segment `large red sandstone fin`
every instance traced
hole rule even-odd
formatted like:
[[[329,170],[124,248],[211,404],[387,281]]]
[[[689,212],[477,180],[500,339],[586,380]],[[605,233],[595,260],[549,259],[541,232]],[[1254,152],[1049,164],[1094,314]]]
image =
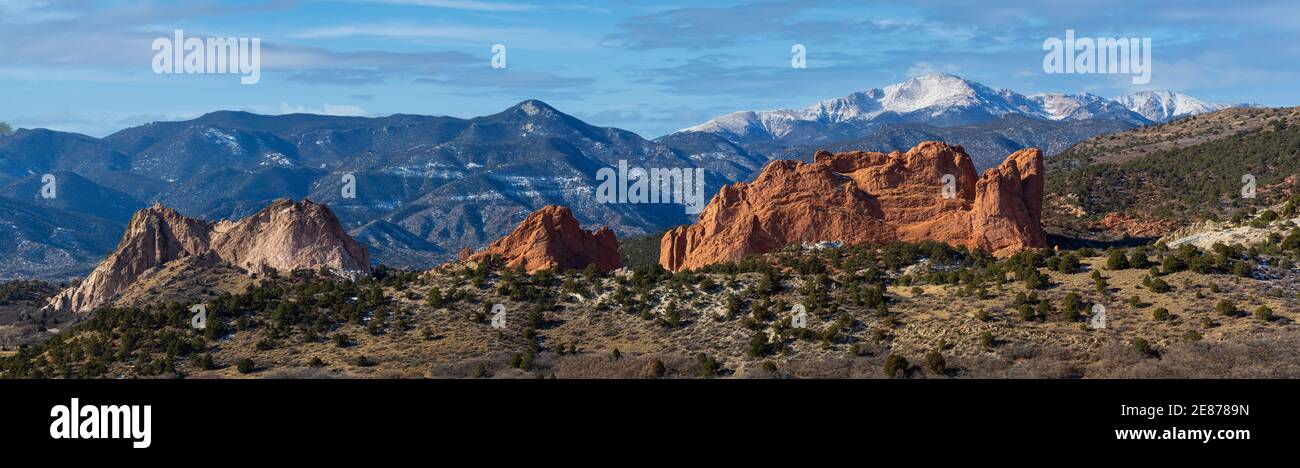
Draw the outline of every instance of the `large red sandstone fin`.
[[[660,265],[670,270],[695,269],[709,264],[738,260],[803,242],[841,241],[847,244],[931,240],[985,249],[999,256],[1047,245],[1040,225],[1044,174],[1041,152],[1032,148],[1010,155],[1004,163],[979,177],[963,148],[939,142],[924,142],[906,152],[816,152],[812,163],[785,160],[769,163],[752,182],[727,185],[706,205],[697,224],[670,229],[661,240]],[[943,196],[946,175],[951,175],[951,197]]]
[[[591,264],[606,272],[619,268],[621,264],[616,236],[609,228],[603,227],[595,232],[583,230],[569,208],[551,204],[532,213],[508,235],[494,242],[484,249],[466,257],[467,261],[480,261],[494,255],[503,259],[508,267],[521,268],[530,273],[542,270],[582,269]]]

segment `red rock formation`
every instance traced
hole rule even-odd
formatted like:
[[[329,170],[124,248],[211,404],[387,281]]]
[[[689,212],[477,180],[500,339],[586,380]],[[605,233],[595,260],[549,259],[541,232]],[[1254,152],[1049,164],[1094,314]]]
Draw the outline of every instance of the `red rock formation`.
[[[1002,164],[978,178],[971,160],[961,147],[937,142],[924,142],[905,153],[852,152],[833,154],[819,150],[811,163],[786,160],[771,162],[753,182],[727,185],[707,204],[697,224],[677,227],[667,232],[661,242],[660,264],[670,270],[692,269],[719,262],[734,261],[802,242],[842,241],[846,244],[933,240],[983,249],[1000,256],[1047,244],[1040,223],[1044,172],[1041,151],[1029,148],[1010,155]],[[944,175],[954,175],[951,198],[944,197]]]
[[[500,256],[509,267],[523,269],[530,273],[550,269],[581,269],[592,263],[602,271],[610,271],[620,267],[620,259],[616,237],[610,229],[602,228],[594,233],[582,229],[569,208],[551,205],[531,213],[519,226],[508,235],[492,243],[485,249],[468,256],[465,260],[480,261],[491,255]]]
[[[253,272],[284,271],[325,268],[337,271],[369,271],[369,260],[367,250],[344,233],[338,220],[326,206],[305,200],[300,203],[280,199],[256,214],[236,222],[211,223],[183,216],[159,204],[138,211],[129,222],[119,246],[78,286],[64,291],[52,298],[47,307],[61,311],[86,312],[109,301],[150,270],[182,258],[198,255],[207,255]]]

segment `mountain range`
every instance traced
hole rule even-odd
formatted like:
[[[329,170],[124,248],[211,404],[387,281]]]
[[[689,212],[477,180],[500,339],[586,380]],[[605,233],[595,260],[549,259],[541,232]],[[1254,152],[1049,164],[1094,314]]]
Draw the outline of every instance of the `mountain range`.
[[[661,138],[657,141],[677,141],[694,134],[715,134],[752,153],[787,156],[802,154],[804,160],[817,149],[847,150],[856,149],[883,151],[909,148],[925,140],[941,140],[965,146],[980,170],[995,165],[1005,154],[1029,147],[1038,147],[1052,155],[1085,138],[1229,107],[1169,91],[1145,92],[1109,99],[1092,94],[1045,93],[1025,95],[1004,89],[996,89],[950,74],[936,73],[911,78],[904,82],[819,102],[805,108],[734,112]]]
[[[437,116],[398,115],[376,118],[342,117],[301,114],[270,116],[228,111],[214,112],[189,121],[150,123],[99,138],[42,129],[22,129],[0,140],[0,187],[5,187],[3,203],[14,205],[0,213],[0,229],[7,234],[0,244],[0,277],[64,277],[83,274],[113,248],[132,213],[157,201],[188,217],[217,220],[243,218],[281,198],[309,199],[332,206],[351,236],[369,244],[378,262],[405,267],[427,267],[501,237],[537,208],[548,205],[567,205],[583,222],[608,226],[622,234],[643,234],[690,221],[681,204],[600,204],[593,197],[598,170],[625,161],[630,167],[706,169],[705,192],[711,194],[722,185],[747,176],[767,161],[725,143],[705,138],[681,149],[653,142],[625,130],[592,126],[539,101],[527,100],[494,115],[467,119]],[[40,197],[45,174],[56,176],[57,197]],[[355,181],[355,197],[346,197],[343,186]]]
[[[922,141],[941,140],[963,145],[979,171],[996,164],[1007,154],[1032,146],[1052,155],[1083,139],[1215,107],[1172,92],[1131,99],[1136,109],[1091,95],[1025,95],[991,88],[950,75],[926,75],[895,85],[820,103],[808,109],[730,114],[693,128],[648,140],[630,131],[591,125],[537,100],[527,100],[493,115],[471,118],[399,114],[374,118],[292,114],[271,116],[231,111],[213,112],[191,120],[144,124],[100,138],[44,129],[22,129],[0,140],[0,278],[67,278],[84,274],[114,248],[133,212],[159,202],[186,216],[211,220],[243,218],[281,198],[308,199],[331,206],[350,235],[369,247],[373,261],[401,267],[426,268],[503,236],[534,211],[548,205],[568,206],[583,225],[608,226],[621,237],[652,233],[693,221],[681,206],[672,204],[603,204],[595,202],[596,172],[624,161],[632,168],[705,168],[705,195],[711,197],[722,185],[751,179],[771,158],[809,159],[816,149],[888,151],[911,148]],[[40,197],[45,174],[56,176],[57,197]],[[355,197],[346,197],[344,188],[355,182]]]

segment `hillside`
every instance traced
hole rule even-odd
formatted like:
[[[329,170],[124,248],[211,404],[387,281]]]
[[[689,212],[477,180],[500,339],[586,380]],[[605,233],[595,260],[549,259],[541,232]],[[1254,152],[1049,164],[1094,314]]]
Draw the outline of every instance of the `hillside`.
[[[260,279],[246,289],[182,301],[100,309],[91,318],[41,344],[0,359],[0,377],[63,377],[320,378],[337,377],[782,378],[981,377],[985,378],[1300,377],[1290,358],[1300,351],[1299,303],[1293,287],[1300,279],[1291,267],[1300,256],[1300,240],[1251,248],[1167,249],[1160,245],[1129,250],[1026,253],[1002,260],[933,243],[814,250],[792,249],[699,271],[670,274],[652,266],[604,274],[585,272],[523,274],[490,262],[423,273],[380,270],[357,280],[318,277],[312,272]],[[208,304],[209,328],[189,329],[188,305],[200,300]],[[1094,303],[1106,308],[1105,328],[1089,325]],[[806,307],[807,328],[792,323],[794,303]],[[490,320],[495,303],[504,306],[504,328],[494,328]]]
[[[1102,239],[1161,236],[1173,229],[1206,219],[1228,219],[1250,210],[1277,203],[1295,189],[1296,175],[1300,170],[1300,108],[1234,108],[1095,138],[1080,143],[1048,161],[1044,223],[1050,233],[1076,237]],[[1255,178],[1257,199],[1242,198],[1243,177],[1249,174]]]

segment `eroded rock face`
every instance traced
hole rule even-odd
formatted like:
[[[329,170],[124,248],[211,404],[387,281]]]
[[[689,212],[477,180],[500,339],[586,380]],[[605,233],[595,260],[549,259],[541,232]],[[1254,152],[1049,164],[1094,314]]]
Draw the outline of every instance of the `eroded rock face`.
[[[550,205],[531,213],[521,224],[508,235],[494,242],[484,249],[464,258],[469,261],[481,261],[492,255],[500,256],[508,267],[521,268],[530,273],[542,270],[582,269],[591,264],[606,272],[619,268],[620,260],[616,236],[610,229],[603,227],[595,232],[583,230],[568,207]]]
[[[87,312],[109,301],[150,270],[182,258],[203,255],[258,273],[324,268],[340,272],[369,271],[369,258],[366,249],[344,233],[338,220],[328,207],[305,200],[299,204],[284,198],[253,215],[235,222],[225,221],[213,223],[183,216],[171,209],[157,204],[139,211],[131,219],[117,248],[78,286],[64,291],[52,298],[47,307],[60,311]]]
[[[812,163],[784,160],[770,163],[754,181],[724,186],[705,208],[697,224],[670,229],[661,240],[660,264],[670,270],[692,269],[719,262],[735,261],[802,242],[841,241],[847,244],[931,240],[983,249],[1002,257],[1027,248],[1046,247],[1046,240],[1040,224],[1044,173],[1042,154],[1036,149],[1025,149],[1011,155],[1001,164],[978,177],[970,158],[961,147],[927,141],[904,153],[851,152],[834,154],[819,150]],[[945,192],[945,175],[953,178]]]
[[[327,206],[307,200],[297,203],[287,199],[281,199],[255,214],[235,222],[223,221],[215,225],[211,246],[218,256],[231,264],[250,271],[259,272],[325,268],[344,271],[369,271],[368,251],[345,233],[339,220]]]

